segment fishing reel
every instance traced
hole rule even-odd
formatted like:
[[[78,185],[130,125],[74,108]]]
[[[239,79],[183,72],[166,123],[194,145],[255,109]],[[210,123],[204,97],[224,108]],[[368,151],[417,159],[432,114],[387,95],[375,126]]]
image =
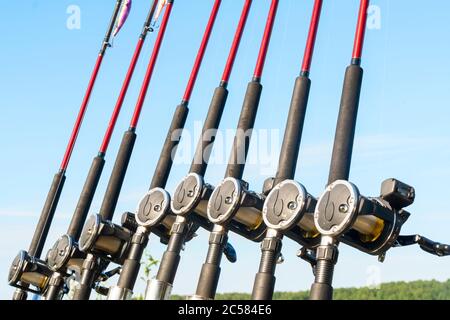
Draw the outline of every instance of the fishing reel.
[[[8,278],[9,285],[25,291],[40,295],[44,293],[47,287],[53,272],[44,261],[31,256],[25,251],[20,251],[13,261],[9,271]]]
[[[194,173],[190,173],[177,186],[170,204],[172,213],[179,217],[185,217],[189,216],[196,226],[200,226],[211,232],[213,228],[213,224],[209,220],[207,216],[207,204],[213,191],[213,186],[204,182],[203,177]]]
[[[263,240],[265,235],[266,227],[263,222],[262,212],[264,203],[264,196],[258,194],[249,190],[249,186],[247,182],[229,177],[224,180],[215,188],[208,201],[207,212],[208,219],[213,223],[219,225],[228,225],[230,230],[252,241],[259,242]]]
[[[127,212],[122,215],[121,222],[121,226],[103,219],[98,215],[91,216],[85,225],[80,238],[79,246],[81,251],[87,253],[92,253],[108,261],[121,265],[127,257],[129,248],[133,239],[133,235],[137,233],[141,234],[151,232],[157,235],[162,243],[167,244],[170,238],[170,230],[175,221],[175,216],[171,214],[167,214],[170,196],[169,198],[163,189],[155,189],[147,193],[140,202],[138,207],[137,214]],[[189,240],[195,236],[195,230],[191,229]]]
[[[309,194],[304,186],[297,182],[292,180],[285,180],[272,188],[264,203],[262,214],[264,221],[267,227],[280,233],[295,241],[305,247],[310,248],[316,247],[320,241],[319,232],[315,226],[314,221],[314,212],[317,202],[315,198]]]
[[[26,291],[41,295],[45,293],[54,273],[56,272],[64,274],[64,276],[71,276],[73,273],[80,274],[83,261],[85,254],[80,251],[77,245],[70,236],[64,235],[59,239],[48,252],[44,261],[30,256],[27,252],[21,251],[15,258],[11,267],[8,280],[10,285]],[[30,285],[37,289],[28,288]],[[65,285],[63,292],[67,289]]]
[[[80,250],[78,245],[70,235],[64,235],[59,238],[53,246],[48,252],[46,257],[46,261],[48,266],[52,271],[66,274],[67,275],[71,275],[70,270],[77,274],[81,274],[81,270],[83,262],[86,256],[86,254]]]
[[[171,201],[171,211],[179,217],[185,217],[191,213],[190,217],[194,223],[192,227],[196,231],[200,226],[208,231],[212,232],[214,226],[208,218],[207,211],[208,202],[213,192],[213,186],[204,182],[204,180],[199,174],[191,173],[185,177],[176,188],[173,199]],[[237,254],[232,244],[227,243],[223,253],[229,262],[234,263],[237,261]]]
[[[167,245],[169,241],[172,227],[175,223],[176,219],[176,215],[171,212],[170,205],[170,194],[165,190],[161,188],[154,188],[147,193],[141,200],[139,203],[137,213],[135,217],[137,224],[146,230],[145,232],[151,232],[157,235],[162,243]],[[187,242],[196,236],[196,232],[199,227],[191,223],[189,227]]]
[[[192,209],[196,207],[196,203],[201,202],[202,195],[195,192],[200,189],[193,186],[192,181],[197,182],[197,179],[191,179],[197,177],[189,175],[182,183],[183,187],[180,192],[185,192],[186,197],[176,197],[180,201],[171,200],[170,194],[165,190],[161,188],[156,188],[149,191],[141,200],[138,207],[138,212],[136,215],[136,222],[140,227],[150,228],[151,232],[159,236],[162,243],[167,245],[171,235],[172,228],[177,222],[177,216],[186,216]],[[192,219],[195,221],[188,223],[188,230],[185,242],[188,242],[197,236],[196,232],[201,225],[208,230],[212,230],[212,224],[207,220],[199,225],[198,220]],[[208,187],[204,190],[211,190],[212,188]],[[188,183],[184,183],[186,179]]]
[[[117,225],[109,221],[105,221],[100,215],[92,215],[87,221],[82,231],[79,243],[80,250],[85,253],[91,253],[103,259],[104,260],[118,264],[122,264],[126,257],[126,253],[133,233],[135,231],[135,226],[126,222],[130,222],[125,218],[121,219],[126,225]]]
[[[415,191],[413,187],[394,179],[388,179],[382,183],[380,196],[376,198],[363,197],[355,185],[347,181],[339,180],[329,185],[318,201],[314,215],[314,220],[317,230],[324,236],[328,236],[339,240],[355,248],[371,255],[378,255],[382,261],[386,252],[396,244],[401,228],[411,214],[403,209],[413,204],[415,197]]]
[[[208,220],[207,213],[207,203],[213,191],[213,187],[205,182],[202,176],[194,173],[190,173],[178,184],[175,190],[174,195],[171,201],[171,210],[175,215],[184,217],[189,215],[196,224],[211,232],[214,225]]]

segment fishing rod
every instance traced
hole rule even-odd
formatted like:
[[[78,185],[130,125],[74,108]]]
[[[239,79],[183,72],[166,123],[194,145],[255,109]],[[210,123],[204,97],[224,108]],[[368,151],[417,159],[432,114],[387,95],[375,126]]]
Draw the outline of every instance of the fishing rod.
[[[31,265],[24,262],[39,259],[42,253],[48,234],[64,185],[66,178],[66,173],[71,157],[89,102],[96,81],[105,55],[107,50],[110,46],[110,42],[112,35],[123,0],[117,0],[115,6],[108,28],[99,53],[86,91],[67,146],[59,169],[54,177],[32,239],[29,247],[28,252],[22,251],[19,254],[14,260],[10,272],[10,285],[17,288],[14,293],[13,300],[26,300],[29,286],[21,283],[20,277],[25,271],[24,267]],[[30,291],[34,293],[41,294],[39,289]]]
[[[122,242],[126,248],[119,248],[121,255],[126,257],[123,263],[117,285],[110,288],[108,294],[108,300],[126,300],[131,298],[133,289],[137,279],[141,264],[142,256],[147,245],[150,233],[160,225],[167,226],[163,232],[166,237],[174,220],[173,216],[168,215],[161,209],[164,205],[168,206],[169,202],[166,197],[154,199],[151,193],[146,196],[142,206],[139,206],[138,215],[126,216],[129,220],[133,219],[137,227],[135,231],[126,242]],[[174,139],[184,128],[189,111],[188,107],[205,54],[215,23],[222,1],[223,0],[215,0],[210,15],[185,91],[184,95],[180,104],[176,108],[170,128],[168,133],[151,183],[150,190],[165,188],[173,163],[173,153],[176,149],[180,140],[179,138]],[[103,254],[112,256],[116,255],[115,252],[108,252],[104,251]],[[109,237],[107,241],[111,242],[117,239]],[[97,241],[103,241],[100,236]],[[115,226],[117,229],[121,226]]]
[[[170,18],[173,6],[174,0],[168,0],[161,25],[147,69],[131,121],[130,127],[124,134],[119,150],[102,203],[99,214],[90,217],[85,224],[80,236],[79,245],[79,249],[86,254],[81,269],[81,273],[79,285],[75,291],[74,296],[74,300],[88,300],[90,296],[91,291],[96,280],[109,263],[109,261],[100,257],[95,250],[94,243],[97,236],[111,224],[102,222],[108,222],[112,220],[129,163],[137,136],[136,131],[139,120],[153,73]],[[125,234],[131,232],[126,229],[121,229],[116,231],[121,234]]]
[[[272,0],[254,73],[253,77],[248,86],[239,120],[231,154],[224,180],[214,189],[208,202],[207,211],[208,218],[214,225],[209,240],[209,246],[206,260],[202,267],[194,300],[207,300],[214,299],[216,293],[220,275],[221,256],[228,242],[228,233],[230,221],[237,220],[244,224],[255,228],[255,224],[262,225],[262,216],[250,210],[244,212],[241,216],[237,216],[239,206],[249,200],[248,183],[242,180],[249,148],[250,141],[256,118],[262,91],[261,79],[274,25],[279,2],[278,0]]]
[[[212,226],[206,218],[206,210],[203,210],[203,215],[196,219],[199,204],[205,202],[212,191],[212,187],[203,183],[203,178],[206,172],[211,153],[204,151],[212,148],[216,139],[212,134],[208,140],[207,134],[215,133],[219,127],[229,93],[227,89],[252,4],[252,0],[245,0],[243,7],[219,86],[215,89],[203,127],[201,136],[188,174],[177,187],[171,202],[169,192],[159,188],[150,190],[147,196],[140,202],[137,219],[142,226],[150,219],[145,214],[150,211],[145,209],[146,203],[156,203],[162,208],[161,212],[173,212],[177,217],[172,227],[166,251],[164,253],[155,279],[150,280],[147,286],[145,296],[145,300],[165,300],[169,299],[181,257],[181,251],[192,233],[192,225],[201,226],[208,230],[212,230]],[[230,246],[231,256],[227,256],[233,261],[232,250]],[[168,204],[170,201],[170,209]]]
[[[346,70],[333,150],[327,190],[319,199],[315,209],[314,220],[316,227],[320,233],[320,244],[316,251],[316,265],[315,280],[311,288],[310,296],[311,300],[331,300],[333,295],[332,280],[335,265],[338,258],[338,239],[354,221],[349,221],[345,218],[352,216],[350,213],[356,203],[356,190],[339,187],[336,183],[346,186],[350,186],[347,181],[349,177],[356,125],[363,75],[363,70],[361,66],[361,59],[366,27],[367,15],[369,0],[361,0],[360,5],[353,53],[350,66]],[[337,203],[330,193],[331,189],[340,190],[344,195],[348,195],[347,190],[352,193],[346,200],[344,204],[339,204],[335,211],[330,206]]]
[[[316,251],[316,277],[311,289],[310,298],[314,300],[327,300],[332,299],[333,290],[332,283],[334,268],[338,259],[338,244],[342,242],[370,255],[378,256],[380,262],[384,261],[388,250],[392,248],[418,244],[423,251],[439,256],[445,256],[450,255],[450,245],[435,242],[420,235],[406,236],[400,236],[401,228],[411,215],[405,208],[413,204],[415,199],[416,193],[413,187],[396,179],[388,179],[382,182],[379,197],[366,197],[362,195],[356,185],[348,181],[349,176],[356,124],[363,74],[363,70],[360,66],[365,33],[367,16],[368,0],[361,0],[359,16],[351,65],[347,68],[332,157],[329,179],[329,185],[317,202],[314,217],[314,223],[321,236],[320,245]]]
[[[82,269],[80,263],[86,255],[78,250],[78,243],[81,232],[92,203],[104,166],[106,153],[127,93],[132,78],[144,44],[148,34],[151,30],[151,25],[158,1],[154,0],[152,4],[140,35],[125,78],[117,101],[97,155],[93,160],[71,221],[66,234],[57,240],[57,241],[49,251],[46,258],[47,264],[53,273],[48,283],[48,287],[44,295],[46,300],[53,300],[59,297],[63,289],[65,283],[64,279],[70,276],[74,269],[79,272]]]
[[[307,212],[313,212],[316,200],[308,195],[305,188],[293,180],[295,175],[310,91],[311,81],[309,77],[322,8],[323,0],[315,0],[310,25],[300,76],[296,78],[281,151],[276,176],[265,183],[265,189],[272,190],[265,199],[262,214],[267,227],[266,236],[261,245],[261,257],[259,270],[255,278],[252,294],[252,300],[272,300],[276,280],[275,275],[276,265],[280,262],[283,236],[289,231],[299,235],[301,244],[313,247],[311,243],[315,239],[310,235],[318,234],[305,231],[310,225],[314,226],[311,213],[308,220],[305,216]],[[294,240],[299,240],[296,236]]]

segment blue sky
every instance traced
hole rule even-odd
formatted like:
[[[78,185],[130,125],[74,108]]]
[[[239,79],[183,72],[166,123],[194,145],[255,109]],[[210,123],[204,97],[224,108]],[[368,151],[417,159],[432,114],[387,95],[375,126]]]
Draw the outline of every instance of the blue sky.
[[[3,5],[5,14],[0,23],[3,31],[0,82],[0,145],[3,155],[0,159],[0,262],[0,298],[7,299],[13,290],[6,285],[8,267],[16,252],[27,247],[53,175],[58,167],[115,1],[62,0],[58,1],[25,0],[8,2]],[[448,205],[450,172],[450,134],[448,123],[450,116],[450,45],[447,40],[450,29],[447,23],[450,3],[444,0],[435,0],[432,5],[425,1],[373,0],[381,10],[381,29],[368,30],[363,61],[365,73],[351,178],[365,195],[378,195],[380,183],[386,178],[395,177],[414,186],[417,191],[416,203],[410,208],[411,217],[402,233],[420,233],[432,238],[449,241],[450,214]],[[175,106],[180,102],[213,1],[176,1],[167,34],[148,94],[138,131],[138,139],[118,207],[117,218],[124,210],[133,210],[147,189]],[[320,195],[326,182],[344,71],[349,62],[359,0],[325,1],[311,76],[313,82],[297,177],[313,195]],[[65,231],[92,159],[99,146],[151,1],[135,0],[129,19],[106,56],[69,169],[67,181],[47,244],[51,245]],[[256,129],[283,129],[295,78],[299,72],[313,0],[281,0],[263,80],[264,89]],[[426,279],[447,280],[450,260],[426,255],[417,248],[395,249],[389,252],[385,264],[379,264],[375,258],[343,246],[335,277],[336,287],[363,286],[374,276],[383,281]],[[213,91],[219,81],[243,1],[224,0],[192,99],[187,129],[192,133],[195,121],[203,121]],[[247,84],[251,77],[270,0],[255,0],[229,87],[230,94],[221,129],[234,129]],[[259,261],[260,246],[231,234],[231,239],[238,252],[238,262],[234,265],[224,262],[219,292],[250,292]],[[146,43],[112,140],[105,169],[91,212],[98,211],[123,131],[127,128],[155,38],[153,33]],[[277,269],[277,290],[292,291],[308,289],[313,279],[309,265],[294,257],[299,246],[287,239],[283,251],[286,262]],[[174,290],[176,294],[194,293],[199,272],[207,250],[207,233],[202,232],[184,251]],[[270,172],[262,174],[259,165],[249,165],[244,176],[256,191]],[[69,30],[66,26],[68,5],[78,5],[81,10],[81,30]],[[225,162],[210,166],[206,180],[215,185],[223,177]],[[168,186],[170,192],[188,170],[188,165],[178,165],[173,169]],[[164,247],[152,236],[149,250],[157,258],[161,257]],[[257,153],[255,143],[250,153]],[[140,282],[136,291],[144,290]]]

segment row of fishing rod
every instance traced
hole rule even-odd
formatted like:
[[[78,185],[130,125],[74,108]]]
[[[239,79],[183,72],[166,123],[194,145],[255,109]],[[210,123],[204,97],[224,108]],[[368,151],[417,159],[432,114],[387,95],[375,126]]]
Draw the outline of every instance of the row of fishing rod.
[[[248,240],[261,243],[261,257],[259,269],[255,277],[252,298],[256,300],[270,300],[274,294],[276,266],[280,262],[283,239],[288,238],[303,246],[299,256],[312,265],[315,278],[310,295],[315,300],[332,299],[332,282],[334,267],[338,260],[338,244],[342,242],[382,260],[389,248],[418,244],[423,250],[438,256],[450,255],[450,247],[418,235],[400,236],[401,228],[411,214],[404,209],[415,201],[415,188],[395,179],[383,181],[379,197],[363,196],[355,184],[348,182],[363,75],[361,66],[369,0],[360,0],[354,47],[350,65],[346,69],[328,181],[325,192],[317,198],[309,194],[305,186],[294,180],[311,86],[310,74],[322,8],[322,0],[315,0],[300,74],[295,80],[277,172],[274,177],[265,181],[262,192],[252,191],[243,176],[251,138],[248,134],[254,127],[262,93],[262,76],[280,0],[272,0],[268,14],[255,69],[247,88],[224,180],[214,187],[204,179],[215,137],[205,138],[207,133],[219,128],[228,97],[228,86],[252,4],[252,0],[245,0],[222,76],[212,98],[193,160],[187,175],[171,195],[165,188],[172,167],[173,155],[180,139],[172,138],[185,126],[189,111],[189,103],[222,1],[215,0],[182,101],[176,108],[148,193],[141,199],[136,213],[123,213],[120,225],[112,222],[136,139],[138,123],[174,4],[174,0],[155,0],[151,6],[99,152],[94,158],[66,234],[59,238],[44,258],[42,253],[64,184],[67,167],[96,78],[115,26],[121,25],[131,6],[131,1],[118,0],[61,167],[55,176],[28,251],[21,251],[14,260],[9,273],[9,284],[17,288],[12,299],[25,300],[29,292],[48,300],[62,299],[69,290],[69,280],[75,276],[77,283],[72,298],[86,301],[94,290],[112,300],[130,299],[141,267],[141,260],[151,234],[157,235],[166,247],[156,277],[148,282],[144,299],[153,300],[169,299],[185,245],[194,238],[199,227],[210,232],[207,254],[199,278],[194,300],[214,300],[219,282],[223,255],[231,262],[237,261],[236,251],[228,241],[228,232],[234,232]],[[162,20],[130,125],[122,140],[99,213],[88,218],[90,207],[101,176],[109,143],[145,40],[157,13],[163,13]],[[115,286],[106,289],[101,284],[116,274],[120,276]],[[108,271],[110,264],[119,266]]]

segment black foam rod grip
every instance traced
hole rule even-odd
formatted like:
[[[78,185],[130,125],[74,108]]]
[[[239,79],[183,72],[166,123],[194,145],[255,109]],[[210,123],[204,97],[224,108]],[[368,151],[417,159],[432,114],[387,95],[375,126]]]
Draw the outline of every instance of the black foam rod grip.
[[[122,185],[124,181],[129,162],[131,157],[136,139],[136,134],[132,130],[128,130],[124,135],[122,141],[109,181],[103,200],[100,211],[100,214],[103,219],[108,221],[112,220],[114,213],[118,200],[120,193]]]
[[[238,179],[242,179],[251,138],[252,130],[253,130],[258,110],[262,90],[262,86],[259,82],[253,81],[248,84],[248,86],[243,105],[232,150],[226,173],[226,177],[232,177]]]
[[[331,163],[329,178],[329,185],[337,180],[348,180],[350,171],[351,162],[357,118],[360,96],[363,76],[363,69],[358,65],[352,65],[347,68],[343,88],[342,96],[336,131]]]
[[[30,256],[39,257],[41,256],[42,252],[49,230],[51,224],[59,201],[66,177],[64,172],[60,171],[54,177],[49,191],[42,211],[37,225],[29,248],[28,252]]]
[[[201,176],[205,175],[212,149],[216,136],[217,130],[220,124],[228,95],[228,90],[222,86],[218,86],[215,90],[208,112],[197,147],[193,161],[190,169],[190,173],[195,173]]]
[[[176,152],[176,150],[180,141],[181,135],[184,128],[189,111],[188,107],[184,104],[180,104],[176,109],[166,138],[159,159],[154,175],[152,180],[150,189],[157,188],[164,188],[167,182],[173,163],[173,158]]]
[[[279,160],[278,169],[274,183],[275,186],[285,180],[294,178],[296,169],[303,130],[306,114],[311,84],[311,80],[305,76],[299,76],[296,80],[289,113],[283,142]]]
[[[93,159],[93,161],[81,193],[69,227],[67,233],[70,236],[76,241],[78,241],[82,231],[83,226],[90,209],[98,184],[104,167],[105,161],[102,156],[98,156]]]

